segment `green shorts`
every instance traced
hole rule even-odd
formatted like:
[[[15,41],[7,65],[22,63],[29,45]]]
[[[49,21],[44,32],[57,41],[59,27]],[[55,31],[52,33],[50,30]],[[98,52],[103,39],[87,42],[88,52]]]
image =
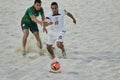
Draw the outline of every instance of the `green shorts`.
[[[32,33],[40,31],[39,30],[37,24],[34,22],[28,23],[30,24],[22,22],[21,24],[22,30],[26,29],[30,29],[30,30]]]

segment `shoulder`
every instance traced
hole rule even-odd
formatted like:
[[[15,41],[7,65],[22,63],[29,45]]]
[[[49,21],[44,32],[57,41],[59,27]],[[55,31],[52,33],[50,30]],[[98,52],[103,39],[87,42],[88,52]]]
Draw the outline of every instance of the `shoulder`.
[[[40,11],[43,11],[43,7],[41,7]]]
[[[33,6],[32,6],[28,8],[27,7],[27,11],[32,11],[33,10]]]
[[[66,9],[60,8],[59,11],[61,13],[67,13]]]

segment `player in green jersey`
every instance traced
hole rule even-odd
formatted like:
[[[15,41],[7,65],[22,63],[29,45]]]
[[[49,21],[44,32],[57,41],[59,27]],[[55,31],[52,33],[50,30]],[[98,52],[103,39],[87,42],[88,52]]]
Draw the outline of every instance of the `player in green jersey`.
[[[34,5],[28,8],[25,13],[21,21],[21,25],[23,32],[22,44],[23,46],[23,55],[26,55],[26,47],[27,39],[29,34],[29,30],[33,33],[37,41],[38,46],[41,50],[42,49],[42,45],[41,40],[39,36],[39,30],[37,24],[38,24],[42,25],[42,21],[44,21],[45,16],[44,18],[44,12],[42,7],[41,6],[41,2],[42,4],[41,0],[35,0],[34,3]],[[37,16],[41,15],[41,19],[43,20],[41,21],[40,21],[35,17],[39,17]]]

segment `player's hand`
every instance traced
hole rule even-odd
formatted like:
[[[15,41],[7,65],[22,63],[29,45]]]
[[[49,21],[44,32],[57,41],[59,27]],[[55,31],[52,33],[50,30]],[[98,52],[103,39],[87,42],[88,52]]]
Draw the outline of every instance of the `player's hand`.
[[[42,27],[43,23],[42,20],[41,22],[40,20],[39,23]]]
[[[76,24],[76,20],[74,19],[73,18],[73,23]]]
[[[43,22],[43,26],[45,27],[49,25],[47,22]]]
[[[53,24],[53,22],[48,22],[50,23],[47,22],[43,22],[43,26],[45,26],[45,27]]]
[[[52,25],[53,23],[54,22],[49,22],[49,25]]]
[[[47,30],[44,26],[43,28],[43,32],[49,33],[48,32]]]

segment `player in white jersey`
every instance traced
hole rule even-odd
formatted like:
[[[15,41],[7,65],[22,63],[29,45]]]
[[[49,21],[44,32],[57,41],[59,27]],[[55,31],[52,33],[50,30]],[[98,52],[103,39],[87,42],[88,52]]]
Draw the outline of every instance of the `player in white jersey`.
[[[64,42],[64,35],[66,31],[64,24],[64,16],[66,15],[70,17],[71,19],[72,17],[73,23],[77,24],[76,23],[76,20],[75,19],[71,13],[66,11],[67,10],[62,9],[58,9],[58,4],[56,2],[52,2],[51,4],[51,8],[52,12],[47,15],[46,14],[46,18],[45,21],[44,26],[49,26],[47,30],[48,30],[48,34],[47,49],[50,54],[51,54],[51,58],[54,59],[55,57],[54,51],[53,51],[52,47],[55,42],[56,42],[57,47],[61,49],[62,50],[62,54],[64,58],[66,57],[66,53],[64,47],[63,40]]]

